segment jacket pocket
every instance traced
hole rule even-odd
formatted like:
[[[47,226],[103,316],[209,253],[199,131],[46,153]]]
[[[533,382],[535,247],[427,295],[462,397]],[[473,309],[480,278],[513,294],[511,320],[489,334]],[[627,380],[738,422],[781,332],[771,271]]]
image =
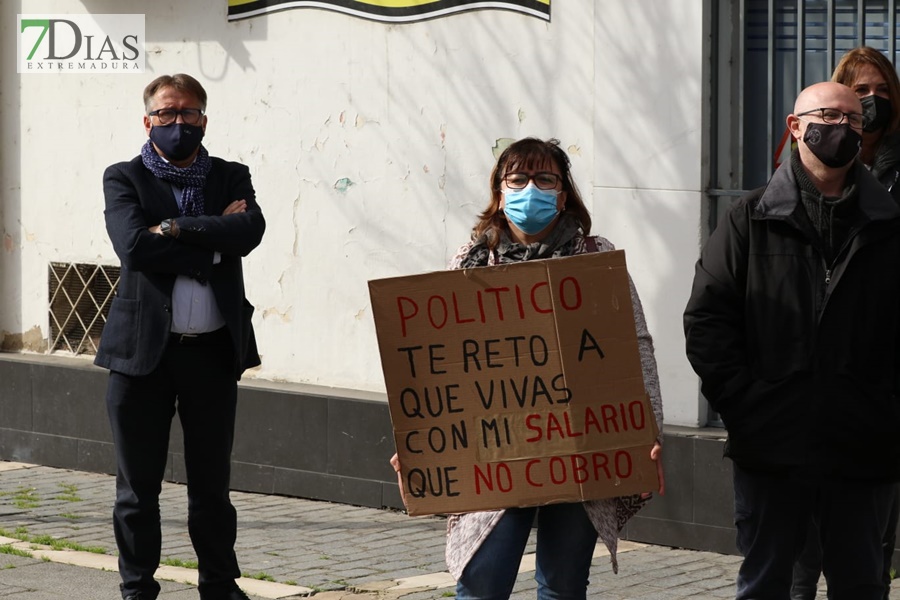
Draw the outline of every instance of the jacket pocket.
[[[124,359],[129,359],[133,357],[136,351],[139,334],[140,312],[140,304],[138,300],[115,297],[111,305],[108,317],[101,336],[101,351],[111,356]]]

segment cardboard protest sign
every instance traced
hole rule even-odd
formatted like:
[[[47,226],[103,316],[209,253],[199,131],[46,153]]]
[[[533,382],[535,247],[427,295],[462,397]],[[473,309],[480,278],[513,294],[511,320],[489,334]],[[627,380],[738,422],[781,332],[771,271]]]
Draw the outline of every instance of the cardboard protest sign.
[[[644,387],[624,252],[618,251],[370,281],[369,288],[408,510],[411,515],[460,512],[611,497],[655,490],[658,486],[656,466],[648,457],[658,431]]]

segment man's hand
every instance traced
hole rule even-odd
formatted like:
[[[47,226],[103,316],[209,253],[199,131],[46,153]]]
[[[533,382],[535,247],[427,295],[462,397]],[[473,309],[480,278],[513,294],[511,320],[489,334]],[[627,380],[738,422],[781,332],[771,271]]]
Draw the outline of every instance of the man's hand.
[[[225,209],[222,214],[223,216],[233,214],[241,213],[246,212],[247,202],[243,199],[239,199],[241,200],[236,200],[229,204]]]
[[[170,219],[171,222],[169,231],[169,235],[167,235],[162,231],[161,224],[153,226],[148,229],[150,233],[158,234],[163,236],[177,238],[180,233],[180,229],[177,224],[177,221],[173,219]]]
[[[236,214],[246,212],[247,202],[243,199],[232,201],[224,210],[222,215]],[[159,225],[149,227],[149,232],[160,235],[164,235],[161,230]],[[172,237],[178,237],[179,231],[177,225],[177,221],[173,220],[172,227]]]

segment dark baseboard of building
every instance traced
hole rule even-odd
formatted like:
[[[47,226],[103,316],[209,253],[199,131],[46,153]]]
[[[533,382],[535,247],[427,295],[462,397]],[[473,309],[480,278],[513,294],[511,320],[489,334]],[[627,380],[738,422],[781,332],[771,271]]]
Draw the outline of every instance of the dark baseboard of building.
[[[629,522],[622,537],[629,540],[729,554],[737,554],[733,516],[733,494],[731,461],[723,457],[725,430],[714,428],[666,427],[664,445],[665,496],[658,496]]]
[[[235,490],[287,495],[371,507],[402,507],[395,476],[388,460],[394,449],[389,412],[382,395],[317,387],[248,380],[240,384],[232,482]],[[88,360],[51,356],[0,353],[0,459],[111,474],[115,472],[115,458],[105,405],[107,371],[92,366]],[[722,458],[723,430],[667,427],[664,457],[666,473],[666,495],[653,501],[629,523],[623,537],[636,541],[726,553],[735,553],[732,507],[731,463]],[[171,481],[184,482],[180,424],[174,419],[167,476]]]
[[[402,507],[395,474],[388,461],[393,452],[390,417],[381,395],[354,391],[246,380],[240,383],[232,471],[232,488],[237,490],[303,497],[371,507]],[[0,354],[0,459],[78,470],[115,474],[116,464],[105,400],[108,372],[92,365],[88,360],[41,355]],[[182,434],[179,420],[174,418],[171,436],[167,480],[185,482],[182,453]]]

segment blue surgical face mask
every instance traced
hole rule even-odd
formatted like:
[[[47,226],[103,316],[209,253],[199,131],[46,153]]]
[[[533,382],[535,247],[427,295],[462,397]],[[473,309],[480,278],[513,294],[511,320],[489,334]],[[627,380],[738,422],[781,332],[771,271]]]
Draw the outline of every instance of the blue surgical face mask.
[[[541,190],[530,183],[523,189],[519,190],[507,189],[503,190],[504,198],[504,212],[506,216],[518,229],[529,235],[534,235],[544,230],[555,219],[559,212],[557,206],[558,190]]]

